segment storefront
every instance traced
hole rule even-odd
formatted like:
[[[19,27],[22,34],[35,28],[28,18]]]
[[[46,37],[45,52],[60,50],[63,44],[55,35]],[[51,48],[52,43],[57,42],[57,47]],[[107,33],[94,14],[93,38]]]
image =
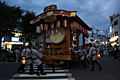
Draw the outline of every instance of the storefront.
[[[8,37],[6,38],[6,37],[3,37],[1,42],[1,46],[3,50],[7,50],[10,49],[11,52],[12,48],[17,48],[17,47],[20,47],[23,46],[23,42],[20,41],[20,37],[9,37],[9,38]],[[7,38],[8,38],[8,39]]]

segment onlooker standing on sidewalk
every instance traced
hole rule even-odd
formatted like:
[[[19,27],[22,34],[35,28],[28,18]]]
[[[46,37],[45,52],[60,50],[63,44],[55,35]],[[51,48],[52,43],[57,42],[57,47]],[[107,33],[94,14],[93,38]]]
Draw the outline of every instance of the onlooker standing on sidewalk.
[[[119,52],[119,57],[120,55],[120,46],[118,46]]]
[[[16,56],[16,62],[18,62],[19,55],[20,51],[19,48],[15,50]]]
[[[1,62],[5,63],[3,62],[7,61],[6,55],[3,53],[1,56]]]
[[[112,56],[112,51],[113,49],[111,45],[108,47],[108,50],[109,56]]]
[[[99,48],[99,52],[101,56],[102,58],[103,56],[104,51],[103,50],[104,48],[102,44]]]
[[[102,68],[100,64],[98,63],[97,58],[97,53],[95,48],[91,46],[93,45],[90,43],[89,44],[90,50],[89,51],[89,55],[88,53],[87,58],[90,57],[92,58],[92,67],[91,71],[94,71],[95,62],[99,67],[99,70],[103,69]]]
[[[117,46],[116,44],[114,47],[114,58],[117,62],[118,61],[119,51],[118,47]]]

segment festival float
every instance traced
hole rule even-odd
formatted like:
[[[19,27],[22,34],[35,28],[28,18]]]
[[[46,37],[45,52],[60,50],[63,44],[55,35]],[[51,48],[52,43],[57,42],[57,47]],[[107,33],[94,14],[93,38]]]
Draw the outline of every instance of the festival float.
[[[89,36],[88,31],[92,30],[87,24],[76,15],[77,11],[71,11],[61,10],[57,9],[57,5],[51,5],[44,8],[44,12],[40,14],[34,19],[30,21],[30,23],[31,25],[36,27],[37,26],[38,30],[39,28],[42,34],[42,38],[43,50],[39,51],[46,57],[42,58],[47,61],[43,63],[49,64],[53,64],[54,61],[54,64],[59,65],[60,63],[60,61],[62,61],[68,64],[68,67],[70,64],[76,57],[75,53],[72,51],[73,43],[73,38],[74,34],[76,34],[77,40],[77,45],[76,50],[80,49],[79,48],[79,37],[82,33],[83,42],[83,45],[85,45],[85,37],[88,38]],[[49,35],[49,38],[51,42],[50,45],[51,50],[46,49],[46,34]]]

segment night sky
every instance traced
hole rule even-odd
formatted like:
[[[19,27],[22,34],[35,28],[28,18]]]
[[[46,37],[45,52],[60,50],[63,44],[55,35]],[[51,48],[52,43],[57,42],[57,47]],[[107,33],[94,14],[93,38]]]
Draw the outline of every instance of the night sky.
[[[58,9],[61,9],[69,11],[77,11],[77,15],[89,26],[92,28],[93,26],[96,29],[103,30],[107,30],[110,25],[110,15],[111,17],[114,13],[116,14],[120,13],[120,0],[0,0],[1,2],[6,1],[6,3],[10,6],[15,6],[13,5],[19,6],[22,8],[20,9],[36,12],[36,15],[38,15],[42,13],[43,13],[43,11],[44,7],[54,4],[56,4]]]

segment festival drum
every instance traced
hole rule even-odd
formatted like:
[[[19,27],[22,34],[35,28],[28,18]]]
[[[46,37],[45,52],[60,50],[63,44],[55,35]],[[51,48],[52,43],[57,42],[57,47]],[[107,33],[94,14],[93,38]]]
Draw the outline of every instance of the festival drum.
[[[49,29],[48,32],[50,41],[56,44],[61,43],[63,40],[64,42],[65,36],[65,32],[64,28],[60,27],[60,28]]]

